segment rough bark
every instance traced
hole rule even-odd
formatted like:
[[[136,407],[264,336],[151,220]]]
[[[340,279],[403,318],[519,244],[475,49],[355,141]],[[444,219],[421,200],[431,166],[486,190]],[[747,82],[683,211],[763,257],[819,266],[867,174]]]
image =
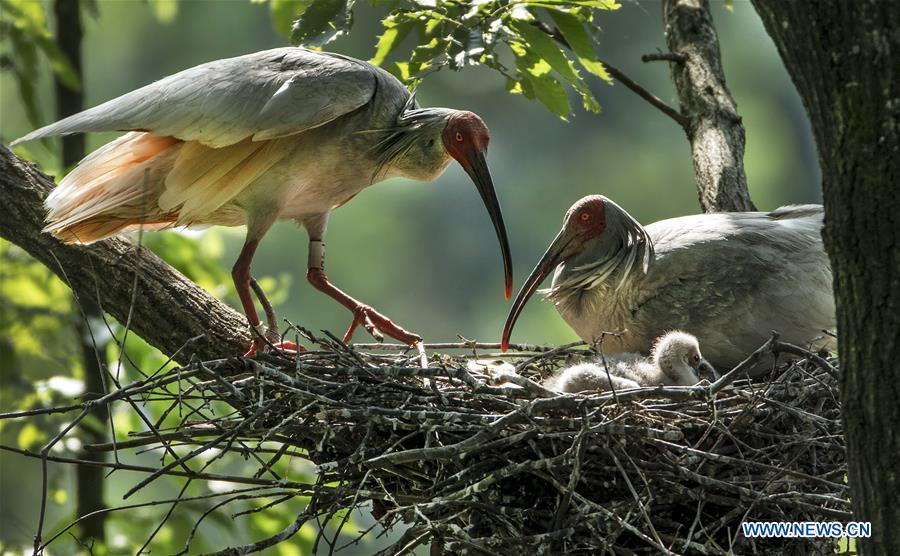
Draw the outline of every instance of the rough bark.
[[[104,475],[102,467],[79,466],[76,471],[76,516],[90,516],[81,522],[82,541],[89,546],[96,542],[105,543],[105,524],[107,513],[99,511],[104,509]],[[90,321],[99,321],[102,317],[99,305],[88,298],[83,298],[81,303],[84,317],[77,319],[84,371],[86,398],[93,399],[102,397],[106,390],[103,375],[102,361],[105,357],[106,343],[90,337]],[[80,0],[56,0],[53,5],[56,24],[56,43],[67,58],[81,81],[82,74],[81,44],[83,35]],[[85,444],[105,443],[107,436],[103,425],[109,421],[108,406],[98,403],[90,412],[95,419],[84,421],[79,430]],[[84,107],[82,90],[71,89],[57,78],[54,84],[56,98],[57,120],[81,111]],[[61,158],[63,166],[69,168],[85,156],[85,137],[82,133],[64,137],[61,142]],[[105,455],[82,450],[77,456],[90,461],[105,462]]]
[[[203,359],[213,359],[242,353],[251,344],[248,325],[244,317],[200,288],[149,250],[126,239],[110,239],[90,245],[65,245],[41,230],[44,217],[43,201],[54,182],[32,165],[20,160],[4,146],[0,147],[0,236],[20,246],[71,286],[78,299],[94,299],[107,312],[164,353],[170,355],[183,348],[174,359],[183,362],[189,361],[192,353]],[[194,341],[185,346],[186,341],[196,337]]]
[[[717,36],[710,13],[708,0],[665,0],[662,7],[667,46],[674,56],[670,63],[672,77],[681,105],[681,114],[686,117],[685,130],[691,145],[692,157],[700,204],[705,212],[724,211],[751,211],[755,209],[749,195],[743,160],[745,145],[745,132],[734,100],[726,85]]]
[[[862,554],[900,555],[900,480],[896,461],[900,450],[900,307],[900,104],[900,91],[897,58],[900,54],[900,34],[896,31],[900,15],[900,2],[879,0],[817,1],[754,0],[755,6],[775,44],[806,106],[812,125],[822,170],[825,211],[824,238],[834,276],[842,376],[842,397],[854,515],[857,520],[872,521],[873,539],[861,543]]]

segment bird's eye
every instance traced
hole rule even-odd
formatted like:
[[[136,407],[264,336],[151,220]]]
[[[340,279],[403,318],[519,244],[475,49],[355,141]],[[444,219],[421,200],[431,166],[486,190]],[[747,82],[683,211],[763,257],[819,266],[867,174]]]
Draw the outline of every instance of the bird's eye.
[[[455,139],[459,142],[461,142],[463,139],[463,135],[461,132],[457,131],[455,135]]]
[[[435,139],[429,139],[425,144],[426,148],[429,148],[433,146],[435,141],[433,140]]]
[[[582,212],[580,215],[580,220],[584,222],[587,222],[591,218],[590,214],[586,212]]]

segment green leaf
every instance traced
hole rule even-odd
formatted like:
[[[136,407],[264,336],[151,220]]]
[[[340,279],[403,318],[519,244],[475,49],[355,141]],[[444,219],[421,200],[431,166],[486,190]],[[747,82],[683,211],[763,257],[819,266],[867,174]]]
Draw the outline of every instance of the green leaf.
[[[571,108],[565,88],[557,79],[548,75],[538,78],[531,79],[535,97],[549,109],[558,115],[564,120],[567,120],[571,112]]]
[[[539,57],[576,89],[582,98],[585,109],[594,112],[599,112],[600,107],[589,88],[575,68],[572,62],[557,45],[551,37],[533,25],[523,21],[514,21],[512,25],[526,41],[531,52]]]
[[[615,0],[525,0],[526,4],[534,6],[546,6],[564,8],[577,7],[592,8],[608,10],[617,10],[622,6]]]
[[[566,121],[569,117],[571,109],[565,88],[551,73],[551,66],[529,49],[524,43],[510,43],[510,47],[516,57],[516,64],[523,94],[528,98],[535,98],[550,110]]]
[[[523,86],[521,81],[510,78],[507,78],[506,89],[509,93],[514,94],[524,94]]]
[[[578,17],[569,13],[559,11],[551,8],[548,12],[551,17],[582,66],[589,72],[611,84],[613,81],[603,65],[597,58],[592,42],[584,26],[585,22]]]
[[[0,5],[0,15],[5,23],[11,24],[7,31],[15,54],[14,59],[18,58],[22,63],[18,65],[17,77],[20,81],[19,86],[27,110],[36,114],[36,107],[29,106],[34,84],[23,84],[20,79],[29,79],[34,83],[37,75],[37,58],[35,52],[35,46],[45,54],[53,71],[66,86],[73,90],[80,90],[80,82],[77,73],[66,56],[57,47],[47,26],[45,15],[41,3],[28,0],[1,0]]]
[[[348,32],[352,25],[353,7],[355,0],[314,0],[292,25],[291,43],[320,47],[326,45],[342,35]]]
[[[581,81],[571,62],[559,48],[551,37],[530,23],[520,20],[513,20],[510,25],[518,32],[528,45],[532,52],[548,63],[552,69],[558,73],[568,82],[575,84]]]
[[[19,29],[29,37],[41,36],[50,37],[50,33],[46,23],[46,19],[41,3],[30,0],[3,0],[0,4],[0,12],[5,20],[10,20],[15,28]]]
[[[270,15],[274,30],[287,39],[290,40],[294,20],[298,18],[313,2],[313,0],[270,0]]]
[[[387,58],[400,44],[414,26],[414,21],[395,22],[389,17],[382,22],[385,28],[384,33],[380,36],[376,46],[376,52],[370,62],[375,65],[381,66]]]
[[[414,63],[425,64],[429,63],[438,56],[447,51],[447,42],[440,40],[437,38],[433,38],[428,43],[420,45],[414,49],[410,57],[410,62]]]

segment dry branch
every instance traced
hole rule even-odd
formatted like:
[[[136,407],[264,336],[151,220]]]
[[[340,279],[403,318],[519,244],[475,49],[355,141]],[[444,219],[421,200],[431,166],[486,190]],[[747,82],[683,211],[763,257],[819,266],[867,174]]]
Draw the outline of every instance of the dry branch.
[[[45,212],[42,204],[54,182],[34,166],[19,159],[4,146],[0,146],[0,232],[0,236],[22,248],[52,271],[71,287],[78,298],[95,300],[108,313],[123,323],[129,322],[133,332],[168,355],[177,353],[176,360],[187,363],[193,354],[204,360],[244,352],[250,343],[249,329],[245,318],[196,285],[149,250],[125,239],[110,239],[90,245],[65,245],[41,230]]]

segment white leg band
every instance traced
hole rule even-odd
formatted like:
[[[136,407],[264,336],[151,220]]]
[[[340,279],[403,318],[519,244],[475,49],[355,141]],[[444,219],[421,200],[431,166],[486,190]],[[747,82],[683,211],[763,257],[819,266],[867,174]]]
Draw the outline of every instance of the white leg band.
[[[325,245],[323,241],[319,240],[310,240],[308,247],[308,268],[315,268],[324,269],[324,261]]]

